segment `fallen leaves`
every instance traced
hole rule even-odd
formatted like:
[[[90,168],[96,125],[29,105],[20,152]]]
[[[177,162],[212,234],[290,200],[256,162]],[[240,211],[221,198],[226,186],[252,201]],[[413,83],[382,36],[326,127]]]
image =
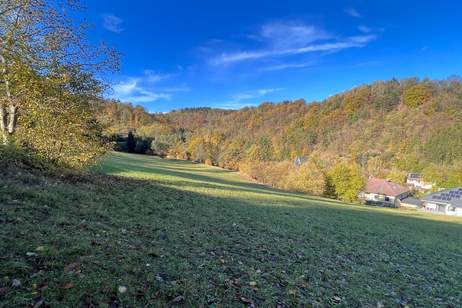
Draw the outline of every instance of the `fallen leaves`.
[[[332,300],[335,304],[339,304],[342,300],[341,297],[336,295],[336,296],[333,297]]]
[[[11,282],[12,287],[17,288],[21,286],[21,281],[18,279],[13,279]]]
[[[180,295],[176,297],[172,300],[172,303],[180,303],[184,301],[185,299],[185,297],[181,295]]]
[[[254,307],[254,302],[250,299],[246,297],[242,296],[238,296],[239,301],[243,303],[244,304],[245,304],[250,307]]]
[[[64,268],[64,272],[66,273],[75,274],[79,274],[81,273],[80,264],[78,263],[73,263],[66,265]]]
[[[58,286],[61,289],[70,289],[75,287],[75,285],[71,282],[66,282],[68,283],[64,283]]]
[[[126,293],[128,289],[126,286],[119,286],[118,288],[118,292],[122,294]]]

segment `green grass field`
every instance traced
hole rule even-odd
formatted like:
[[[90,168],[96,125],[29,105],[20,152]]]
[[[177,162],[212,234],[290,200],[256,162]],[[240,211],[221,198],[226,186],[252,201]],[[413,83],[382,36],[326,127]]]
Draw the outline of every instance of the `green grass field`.
[[[0,306],[104,307],[184,306],[205,307],[254,306],[258,307],[329,306],[406,306],[415,307],[429,306],[462,307],[462,219],[398,210],[363,207],[281,191],[247,181],[238,173],[191,162],[164,160],[155,157],[113,153],[89,174],[81,175],[44,176],[35,171],[4,168],[0,174]]]

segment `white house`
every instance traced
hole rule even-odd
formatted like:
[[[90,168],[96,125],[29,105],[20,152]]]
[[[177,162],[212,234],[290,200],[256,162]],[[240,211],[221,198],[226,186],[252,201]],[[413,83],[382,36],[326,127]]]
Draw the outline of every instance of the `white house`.
[[[364,191],[360,194],[360,198],[365,201],[369,204],[385,206],[394,207],[399,207],[400,200],[404,199],[409,196],[410,192],[408,188],[393,182],[389,180],[383,179],[369,178],[366,185]]]
[[[455,216],[462,216],[462,188],[451,188],[453,189],[448,189],[435,193],[428,195],[422,199],[422,205],[421,209],[425,211],[434,213],[450,215]]]
[[[406,184],[412,189],[414,189],[420,191],[429,191],[433,188],[434,184],[430,183],[424,181],[421,175],[417,173],[409,173],[407,177],[407,179]]]

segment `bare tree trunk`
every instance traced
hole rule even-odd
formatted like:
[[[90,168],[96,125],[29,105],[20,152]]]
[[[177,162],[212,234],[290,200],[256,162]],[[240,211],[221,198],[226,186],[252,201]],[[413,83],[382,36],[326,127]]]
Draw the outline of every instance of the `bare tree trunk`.
[[[7,121],[8,119],[7,120],[8,113],[7,115],[6,108],[2,105],[0,105],[0,130],[2,137],[2,142],[4,145],[8,144]]]
[[[8,119],[8,124],[7,129],[9,134],[13,134],[14,133],[16,129],[17,117],[17,110],[18,108],[12,104],[9,106]]]
[[[8,144],[9,140],[9,135],[13,134],[16,130],[17,116],[17,107],[14,103],[14,101],[10,91],[9,81],[7,77],[7,64],[4,56],[0,54],[0,62],[2,63],[3,67],[2,71],[5,91],[6,95],[6,100],[8,103],[8,109],[4,105],[0,106],[0,129],[2,133],[3,144]]]

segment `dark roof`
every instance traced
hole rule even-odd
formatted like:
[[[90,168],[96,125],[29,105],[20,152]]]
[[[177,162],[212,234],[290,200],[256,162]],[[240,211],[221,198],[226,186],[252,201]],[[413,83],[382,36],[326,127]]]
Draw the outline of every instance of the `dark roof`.
[[[437,203],[450,204],[450,205],[455,207],[462,208],[462,188],[451,188],[453,189],[448,189],[434,193],[428,195],[423,198],[422,197],[422,201],[433,202]]]
[[[409,198],[406,198],[400,201],[402,202],[400,203],[404,203],[418,206],[422,205],[422,201],[412,197],[407,197]]]
[[[407,187],[402,186],[398,184],[385,179],[381,179],[371,178],[367,181],[365,192],[368,193],[372,193],[389,196],[397,196],[410,191]]]

